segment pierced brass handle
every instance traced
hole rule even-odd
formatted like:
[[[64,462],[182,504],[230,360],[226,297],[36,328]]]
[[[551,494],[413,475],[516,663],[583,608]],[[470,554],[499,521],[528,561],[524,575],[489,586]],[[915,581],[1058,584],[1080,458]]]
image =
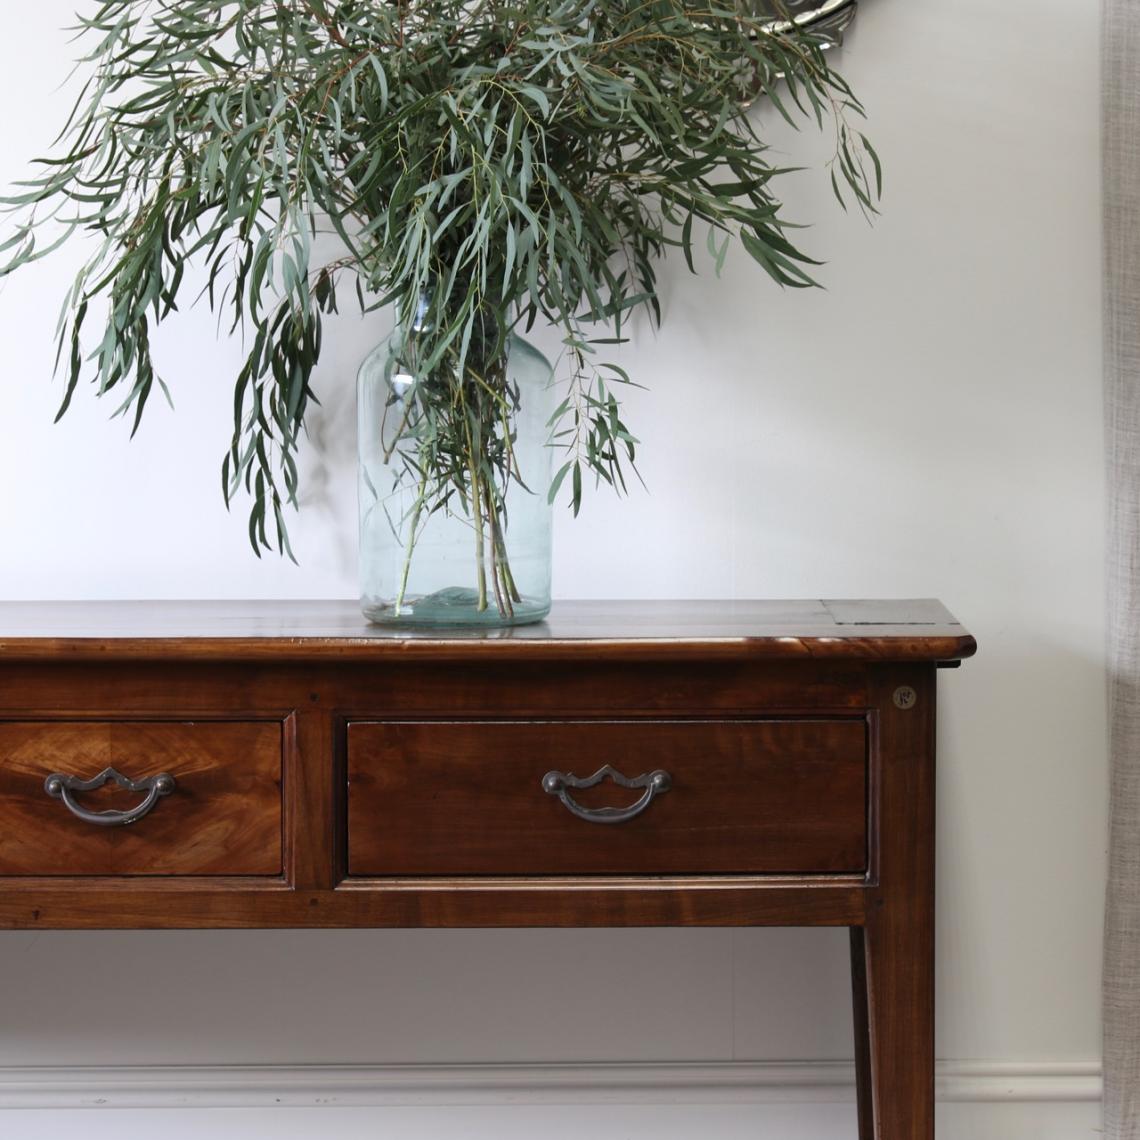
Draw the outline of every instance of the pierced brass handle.
[[[46,778],[44,785],[45,792],[53,798],[60,799],[72,814],[85,822],[99,826],[124,826],[134,823],[150,812],[160,798],[172,793],[176,786],[174,777],[165,772],[137,781],[131,780],[112,767],[108,767],[92,779],[82,780],[75,776],[53,773]],[[92,791],[112,781],[130,792],[146,792],[146,797],[138,806],[127,811],[110,810],[95,812],[86,809],[74,798],[74,794]]]
[[[606,824],[622,823],[632,819],[643,812],[657,795],[668,791],[672,786],[671,776],[667,771],[658,769],[634,778],[628,778],[607,764],[590,777],[582,778],[557,771],[550,771],[543,777],[542,787],[547,794],[556,795],[567,809],[577,817],[591,823]],[[608,777],[620,787],[645,790],[643,795],[633,804],[626,808],[605,807],[594,809],[586,808],[574,800],[567,789],[587,789],[595,786]]]

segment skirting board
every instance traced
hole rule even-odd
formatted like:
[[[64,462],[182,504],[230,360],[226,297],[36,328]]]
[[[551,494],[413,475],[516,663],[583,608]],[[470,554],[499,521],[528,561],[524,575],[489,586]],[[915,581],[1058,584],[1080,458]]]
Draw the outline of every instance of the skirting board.
[[[351,1107],[478,1104],[710,1104],[839,1102],[854,1100],[854,1067],[843,1062],[735,1062],[705,1063],[392,1066],[165,1066],[0,1068],[0,1109],[122,1108]],[[944,1062],[937,1067],[938,1099],[953,1102],[1087,1102],[1101,1099],[1101,1072],[1097,1062],[1050,1063]]]

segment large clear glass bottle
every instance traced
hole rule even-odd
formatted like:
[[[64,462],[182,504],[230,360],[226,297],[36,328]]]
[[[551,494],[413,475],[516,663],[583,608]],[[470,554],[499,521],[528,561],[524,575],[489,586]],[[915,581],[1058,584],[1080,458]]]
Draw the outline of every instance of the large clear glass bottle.
[[[552,510],[548,502],[552,460],[548,425],[555,406],[551,366],[542,354],[519,336],[509,335],[504,359],[492,363],[505,374],[504,390],[514,395],[513,405],[491,430],[493,447],[510,446],[510,478],[482,482],[483,494],[473,495],[470,474],[458,466],[453,480],[426,479],[424,472],[440,466],[423,462],[435,436],[425,410],[428,384],[453,384],[453,378],[435,372],[426,379],[415,374],[416,339],[428,308],[423,302],[410,328],[398,328],[363,361],[358,377],[360,572],[363,613],[372,621],[385,624],[510,626],[540,620],[550,611]]]

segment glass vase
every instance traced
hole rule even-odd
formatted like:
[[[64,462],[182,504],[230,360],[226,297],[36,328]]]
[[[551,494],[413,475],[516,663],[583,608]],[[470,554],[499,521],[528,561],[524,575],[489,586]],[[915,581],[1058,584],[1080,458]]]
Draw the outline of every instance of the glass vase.
[[[523,338],[510,334],[501,353],[462,369],[448,356],[424,375],[417,359],[417,340],[426,308],[422,302],[416,320],[394,332],[363,361],[358,378],[360,572],[363,613],[374,623],[422,626],[508,626],[541,620],[550,609],[552,516],[548,498],[552,461],[548,424],[555,407],[551,364]]]

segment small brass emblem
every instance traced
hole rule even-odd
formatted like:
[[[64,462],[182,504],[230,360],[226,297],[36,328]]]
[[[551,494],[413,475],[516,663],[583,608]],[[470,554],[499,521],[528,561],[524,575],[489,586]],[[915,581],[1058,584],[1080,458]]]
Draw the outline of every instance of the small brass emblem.
[[[898,709],[907,710],[913,708],[917,702],[917,694],[914,688],[907,686],[901,686],[896,688],[893,694],[893,702]]]

